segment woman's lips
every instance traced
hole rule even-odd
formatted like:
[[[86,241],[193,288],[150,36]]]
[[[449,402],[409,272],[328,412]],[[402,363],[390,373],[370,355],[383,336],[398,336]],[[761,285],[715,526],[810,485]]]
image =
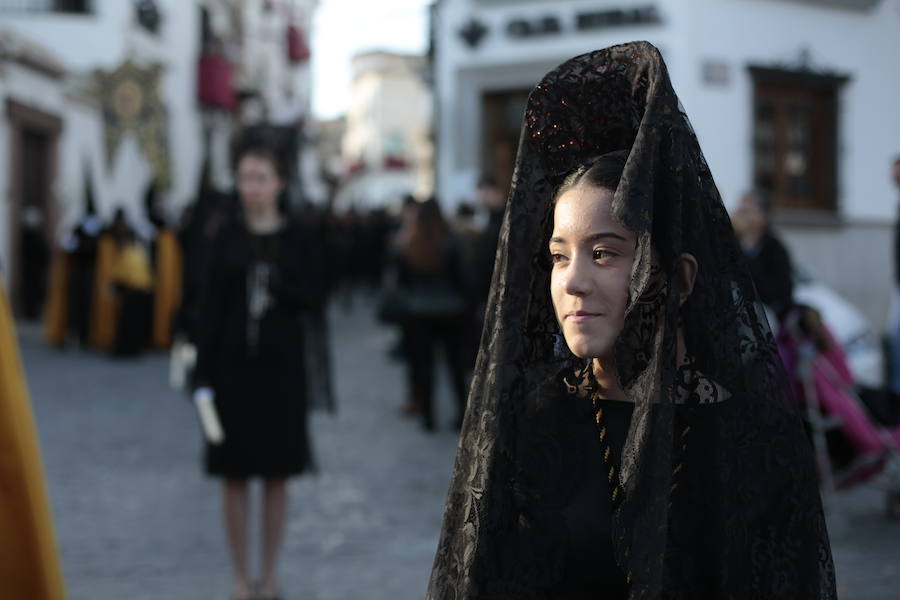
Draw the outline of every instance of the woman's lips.
[[[582,323],[594,318],[601,316],[600,313],[592,313],[584,311],[575,311],[567,315],[567,320],[576,323]]]

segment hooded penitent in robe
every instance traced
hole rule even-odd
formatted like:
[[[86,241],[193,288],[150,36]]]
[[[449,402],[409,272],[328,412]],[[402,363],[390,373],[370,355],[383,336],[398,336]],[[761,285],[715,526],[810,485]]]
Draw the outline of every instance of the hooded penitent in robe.
[[[94,284],[94,291],[92,296],[91,319],[89,342],[92,347],[99,350],[111,350],[115,341],[118,303],[113,290],[113,274],[116,258],[116,246],[113,236],[106,232],[100,238],[98,242]]]
[[[70,254],[58,249],[54,254],[50,271],[47,297],[44,310],[43,328],[45,342],[49,345],[58,347],[64,345],[68,326],[69,286],[72,270],[71,265],[72,259]]]
[[[169,229],[161,229],[157,237],[155,264],[156,268],[155,279],[152,344],[155,349],[167,349],[172,343],[172,325],[181,300],[182,260],[181,249],[175,233]]]
[[[64,594],[61,569],[56,547],[49,504],[43,474],[37,435],[20,358],[17,339],[5,291],[0,285],[0,597],[19,600],[63,600]]]

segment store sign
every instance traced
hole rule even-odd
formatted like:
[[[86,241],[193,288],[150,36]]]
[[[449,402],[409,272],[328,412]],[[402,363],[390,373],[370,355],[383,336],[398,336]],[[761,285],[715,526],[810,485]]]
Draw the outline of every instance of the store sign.
[[[516,18],[508,22],[506,29],[510,36],[516,38],[529,38],[540,37],[564,33],[567,29],[576,31],[589,31],[614,27],[656,24],[661,22],[656,6],[645,6],[628,9],[610,9],[577,13],[571,29],[559,18],[555,16],[545,16],[535,19]]]
[[[576,16],[576,29],[581,30],[589,30],[613,27],[653,24],[659,24],[661,20],[655,6],[646,6],[629,9],[619,9],[596,11],[580,13]]]
[[[526,38],[560,33],[562,29],[560,20],[554,16],[547,16],[536,20],[516,19],[509,22],[507,26],[507,31],[511,37]]]

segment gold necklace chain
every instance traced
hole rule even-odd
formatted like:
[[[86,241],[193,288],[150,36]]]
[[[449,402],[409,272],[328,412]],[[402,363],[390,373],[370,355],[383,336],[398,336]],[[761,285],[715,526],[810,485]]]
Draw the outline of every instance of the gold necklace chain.
[[[601,445],[605,445],[603,452],[604,465],[607,471],[607,478],[611,488],[611,509],[610,514],[611,520],[618,506],[624,497],[624,490],[616,466],[610,459],[612,452],[611,445],[608,440],[608,430],[604,420],[604,409],[601,405],[601,398],[595,390],[591,396],[595,414],[595,422],[598,429]],[[632,580],[632,573],[630,569],[623,567],[626,582],[630,587]],[[627,562],[630,554],[630,546],[625,549],[624,555]],[[633,592],[629,589],[629,600],[634,600]]]
[[[612,449],[611,445],[607,439],[608,435],[608,430],[604,420],[604,409],[600,404],[601,398],[597,393],[592,395],[592,401],[595,413],[595,420],[598,430],[601,443],[605,445],[603,452],[604,464],[607,470],[607,477],[608,481],[611,486],[611,495],[614,511],[624,493],[624,489],[618,476],[617,465],[610,460],[612,453]]]
[[[604,409],[600,404],[602,399],[596,391],[592,396],[592,402],[595,413],[595,422],[597,426],[601,444],[605,444],[603,451],[604,464],[607,470],[608,481],[611,486],[612,514],[623,499],[625,492],[619,474],[621,467],[621,453],[619,461],[619,469],[611,460],[612,451],[611,444],[607,441],[608,430],[604,420]],[[672,509],[672,495],[679,486],[679,475],[683,473],[683,458],[687,448],[687,443],[691,429],[690,425],[686,425],[683,429],[680,436],[680,451],[681,459],[673,469],[672,482],[669,492],[668,508]],[[626,583],[631,586],[632,578],[632,573],[630,569],[625,569]],[[630,546],[625,549],[624,555],[627,560],[630,556]],[[633,591],[629,591],[629,600],[634,598]]]

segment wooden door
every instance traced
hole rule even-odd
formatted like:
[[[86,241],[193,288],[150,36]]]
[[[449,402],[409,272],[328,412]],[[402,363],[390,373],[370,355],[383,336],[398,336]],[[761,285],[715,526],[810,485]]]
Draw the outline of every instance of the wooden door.
[[[57,117],[7,99],[7,114],[10,125],[10,142],[9,185],[10,199],[8,252],[9,262],[10,295],[15,315],[31,319],[40,317],[58,213],[53,197],[53,189],[56,173],[58,140],[62,121]]]

